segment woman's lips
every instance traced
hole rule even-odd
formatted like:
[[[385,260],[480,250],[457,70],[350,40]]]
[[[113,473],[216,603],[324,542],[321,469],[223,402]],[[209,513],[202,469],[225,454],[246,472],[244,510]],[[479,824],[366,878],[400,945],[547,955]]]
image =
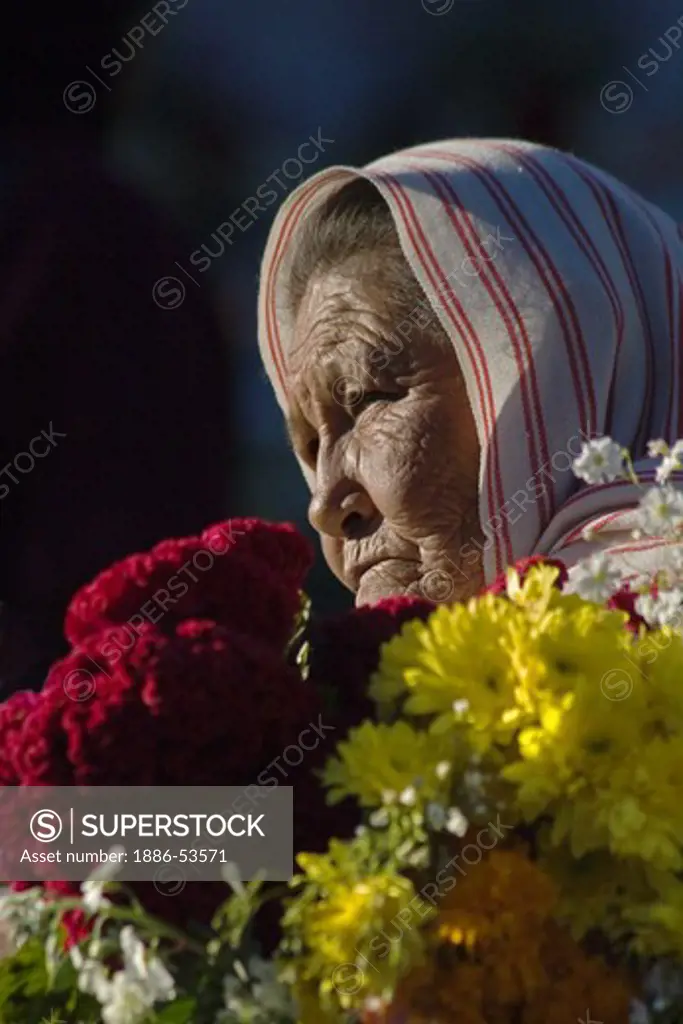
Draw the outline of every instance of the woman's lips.
[[[356,593],[357,603],[366,603],[386,597],[403,594],[408,586],[415,582],[418,576],[417,567],[417,560],[404,558],[387,557],[372,564],[359,572],[357,576],[358,583],[354,588]],[[369,592],[373,595],[371,599],[366,597]]]

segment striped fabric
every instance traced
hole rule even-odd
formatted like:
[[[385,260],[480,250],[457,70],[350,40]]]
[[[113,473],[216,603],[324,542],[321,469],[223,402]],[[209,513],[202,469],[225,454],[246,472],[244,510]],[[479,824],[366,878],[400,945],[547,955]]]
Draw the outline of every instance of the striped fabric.
[[[647,540],[635,545],[630,536],[639,491],[627,481],[601,486],[581,486],[569,468],[584,438],[608,434],[631,450],[638,474],[652,475],[653,464],[644,457],[648,440],[662,437],[670,441],[683,436],[681,348],[683,341],[683,241],[674,221],[612,177],[568,154],[534,144],[510,140],[468,139],[437,142],[391,154],[361,169],[333,167],[320,172],[292,193],[279,211],[270,234],[263,261],[259,301],[259,342],[263,359],[283,410],[287,405],[287,352],[292,332],[284,300],[288,270],[303,222],[333,192],[358,175],[374,182],[390,208],[406,258],[456,350],[464,375],[481,447],[479,514],[485,535],[484,564],[488,581],[512,561],[535,552],[560,556],[570,565],[596,547],[609,548],[635,576],[655,570],[662,547]],[[580,536],[589,523],[596,533],[590,545]]]

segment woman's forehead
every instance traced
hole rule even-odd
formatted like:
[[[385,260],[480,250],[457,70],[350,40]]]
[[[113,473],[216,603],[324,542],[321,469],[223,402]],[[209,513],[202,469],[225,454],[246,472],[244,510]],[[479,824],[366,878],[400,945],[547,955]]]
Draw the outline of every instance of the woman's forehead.
[[[291,371],[296,373],[314,355],[316,360],[327,363],[345,355],[348,349],[374,345],[390,331],[392,326],[388,298],[383,296],[380,288],[369,288],[362,278],[349,270],[345,272],[334,271],[312,279],[303,298],[294,323],[288,361]]]

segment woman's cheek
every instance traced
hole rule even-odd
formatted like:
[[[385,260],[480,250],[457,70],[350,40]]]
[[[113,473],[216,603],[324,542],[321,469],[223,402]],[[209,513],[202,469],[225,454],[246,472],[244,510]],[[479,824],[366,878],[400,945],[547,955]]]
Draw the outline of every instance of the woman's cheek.
[[[407,477],[410,473],[410,445],[405,444],[407,439],[404,424],[395,417],[386,416],[366,425],[358,434],[358,446],[360,477],[363,484],[378,510],[387,518],[391,519],[393,510],[402,507],[406,496]]]

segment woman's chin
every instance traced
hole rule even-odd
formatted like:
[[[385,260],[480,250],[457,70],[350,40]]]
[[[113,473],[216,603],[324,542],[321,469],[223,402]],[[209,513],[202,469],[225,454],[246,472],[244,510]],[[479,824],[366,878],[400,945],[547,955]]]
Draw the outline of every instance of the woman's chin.
[[[356,608],[362,605],[373,604],[383,599],[417,593],[418,579],[412,563],[410,574],[406,573],[406,562],[402,560],[395,560],[391,559],[366,571],[361,578],[355,597]],[[403,569],[402,575],[392,573],[391,568],[393,562],[401,565],[395,565],[396,569]]]

